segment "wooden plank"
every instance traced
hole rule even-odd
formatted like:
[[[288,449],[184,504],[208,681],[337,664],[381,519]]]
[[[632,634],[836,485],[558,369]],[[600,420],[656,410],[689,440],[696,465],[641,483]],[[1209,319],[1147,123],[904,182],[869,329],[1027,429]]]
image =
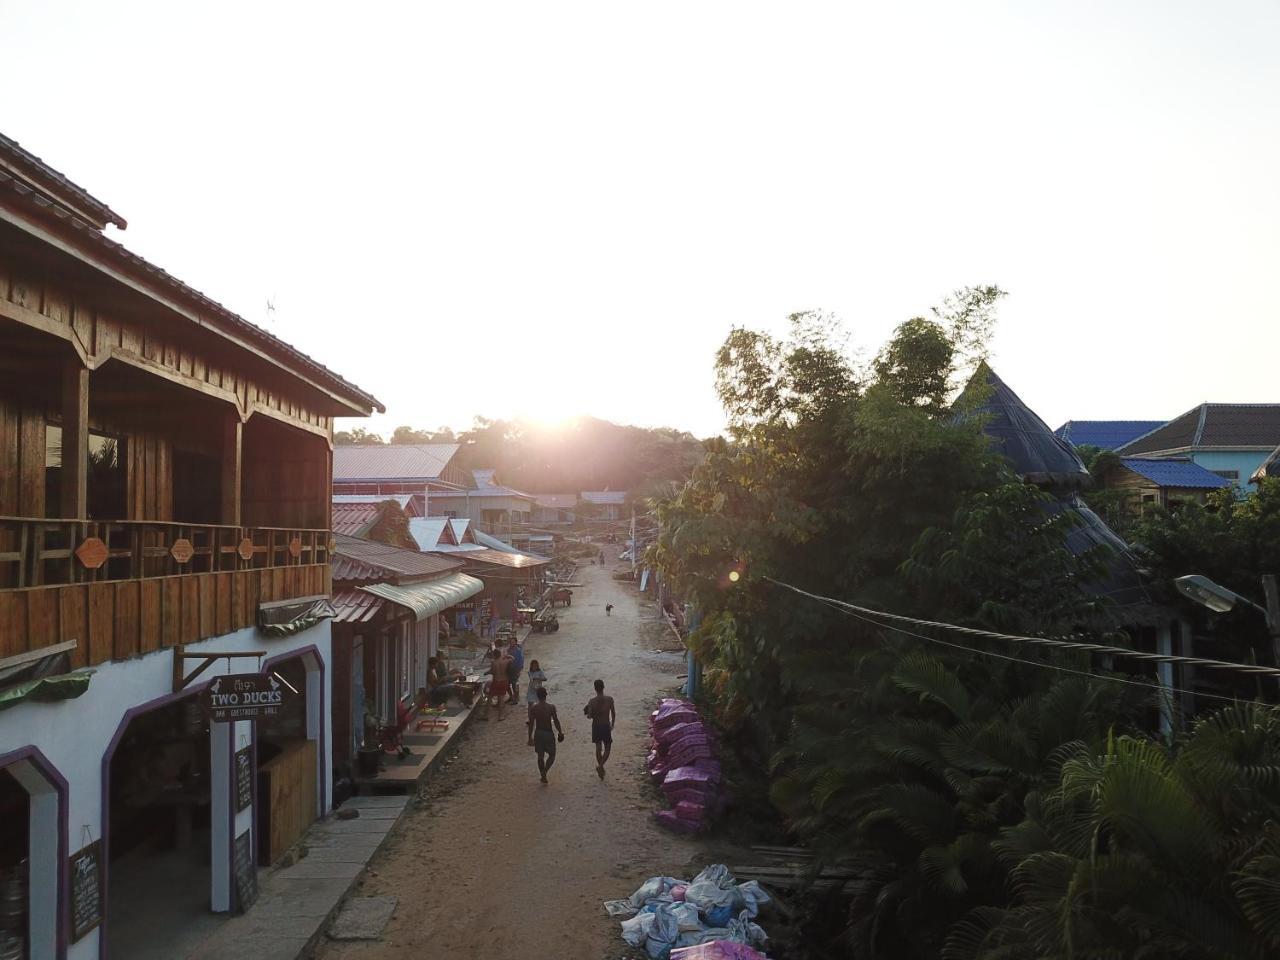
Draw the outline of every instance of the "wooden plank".
[[[88,606],[86,585],[80,584],[57,587],[58,601],[58,629],[56,639],[59,643],[74,640],[78,641],[78,645],[71,655],[71,667],[91,665],[100,661],[89,661],[88,638]]]
[[[278,860],[312,823],[316,816],[316,741],[307,740],[292,744],[262,767],[267,779],[270,802],[269,858],[272,863]]]
[[[181,590],[181,606],[180,635],[182,643],[194,643],[201,639],[199,607],[199,590],[198,577],[188,575],[177,577]]]
[[[114,631],[113,646],[115,659],[124,659],[138,655],[142,651],[140,634],[141,628],[140,612],[141,594],[141,581],[134,580],[115,583]]]
[[[19,485],[18,470],[14,468],[19,464],[19,409],[17,403],[0,397],[0,464],[6,464],[5,469],[0,469],[0,514],[11,516],[20,515],[19,498]]]
[[[88,663],[93,664],[104,663],[114,658],[114,625],[115,584],[105,582],[95,582],[87,585],[88,601]]]
[[[221,469],[221,524],[236,526],[241,524],[241,488],[243,449],[242,444],[243,438],[242,423],[235,411],[228,411],[224,416],[222,436]]]
[[[0,591],[0,659],[24,652],[28,649],[27,600],[28,591]]]
[[[140,601],[139,616],[140,625],[139,644],[140,652],[145,653],[160,649],[162,644],[163,624],[163,581],[155,579],[139,581],[139,597]]]
[[[87,507],[89,402],[89,370],[76,358],[66,360],[62,373],[61,396],[62,429],[60,490],[61,494],[60,516],[69,519],[87,519]]]
[[[232,595],[234,579],[234,573],[224,572],[213,575],[216,585],[216,610],[215,619],[216,635],[222,635],[233,631],[233,600]]]
[[[216,630],[215,616],[216,604],[216,575],[210,574],[204,574],[194,577],[198,584],[198,596],[199,618],[198,628],[199,634],[202,638],[212,637],[225,631]]]
[[[161,630],[161,642],[164,647],[173,646],[180,642],[181,630],[181,609],[182,599],[179,578],[175,577],[168,577],[160,580],[163,596]]]
[[[24,407],[20,413],[19,464],[19,515],[29,517],[45,517],[45,419],[39,412]]]

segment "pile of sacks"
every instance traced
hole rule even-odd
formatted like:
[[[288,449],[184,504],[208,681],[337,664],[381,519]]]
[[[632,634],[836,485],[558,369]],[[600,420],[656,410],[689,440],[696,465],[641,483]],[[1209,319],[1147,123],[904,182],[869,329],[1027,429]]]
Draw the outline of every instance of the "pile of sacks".
[[[724,865],[707,866],[692,882],[669,877],[651,877],[627,899],[605,903],[606,909],[612,917],[628,916],[622,923],[622,937],[631,947],[644,947],[649,957],[661,960],[768,960],[759,950],[768,938],[765,932],[755,921],[761,906],[769,902],[769,896],[754,880],[739,884]]]
[[[694,833],[704,828],[720,803],[721,766],[716,756],[715,732],[702,721],[695,706],[687,700],[664,698],[649,719],[652,747],[648,757],[648,768],[651,776],[658,781],[672,808],[655,813],[655,818],[663,825],[683,832]]]

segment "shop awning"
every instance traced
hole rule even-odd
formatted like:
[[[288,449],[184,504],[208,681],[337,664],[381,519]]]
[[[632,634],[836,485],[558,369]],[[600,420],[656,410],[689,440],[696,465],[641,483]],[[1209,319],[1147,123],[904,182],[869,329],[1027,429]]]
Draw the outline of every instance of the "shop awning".
[[[410,609],[414,614],[416,620],[420,621],[479,593],[484,589],[484,583],[479,579],[466,574],[455,573],[444,577],[424,582],[397,586],[385,583],[364,585],[357,589]]]

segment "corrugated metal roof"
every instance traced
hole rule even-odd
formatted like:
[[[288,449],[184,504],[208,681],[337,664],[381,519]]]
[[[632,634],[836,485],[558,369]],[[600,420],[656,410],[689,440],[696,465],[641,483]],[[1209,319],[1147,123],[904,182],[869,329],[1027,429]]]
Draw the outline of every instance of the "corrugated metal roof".
[[[471,522],[470,518],[450,518],[449,524],[451,528],[454,541],[459,545],[475,543],[475,538],[471,528]]]
[[[549,509],[571,509],[577,505],[577,494],[571,493],[559,493],[555,494],[534,494],[536,505]]]
[[[374,619],[382,608],[385,600],[356,588],[334,592],[331,601],[335,610],[334,623],[362,623]]]
[[[1054,432],[1056,436],[1069,442],[1077,447],[1086,446],[1093,446],[1106,450],[1112,450],[1137,438],[1161,426],[1165,421],[1131,420],[1073,420],[1064,424]]]
[[[584,491],[580,493],[580,500],[590,503],[602,505],[613,504],[624,504],[627,496],[627,491],[609,491]]]
[[[1162,487],[1198,489],[1215,489],[1231,486],[1231,481],[1217,475],[1188,459],[1121,458],[1121,463],[1128,469]]]
[[[445,532],[449,524],[449,518],[441,516],[411,518],[409,526],[411,533],[420,550],[425,551],[435,550],[442,545],[451,545],[451,539]]]
[[[407,509],[414,496],[409,494],[376,494],[370,495],[336,494],[331,497],[334,505],[343,504],[354,504],[379,503],[389,500],[395,501],[402,509]]]
[[[498,565],[518,569],[523,569],[541,566],[551,562],[550,558],[540,557],[526,553],[517,553],[485,548],[458,555],[469,563],[474,562]]]
[[[513,488],[497,485],[493,485],[477,489],[432,491],[431,500],[448,498],[473,500],[478,502],[490,498],[508,497],[533,501],[534,497]]]
[[[1236,404],[1204,403],[1157,428],[1118,448],[1118,452],[1130,455],[1203,447],[1247,447],[1273,449],[1280,445],[1280,404]]]
[[[398,586],[384,583],[364,585],[358,589],[408,608],[413,612],[416,620],[421,621],[432,615],[448,608],[481,592],[485,586],[481,580],[463,573],[453,573],[446,577],[424,582]]]
[[[339,445],[334,447],[333,464],[333,477],[335,481],[381,480],[420,480],[439,479],[449,463],[460,448],[460,444],[441,443],[435,444]],[[432,492],[433,499],[440,494]]]
[[[385,406],[374,397],[290,344],[236,314],[221,304],[106,236],[94,226],[55,205],[6,171],[0,169],[0,187],[40,208],[50,211],[84,238],[145,278],[151,278],[212,313],[215,318],[246,334],[252,339],[296,362],[303,370],[317,375],[322,382],[338,390],[359,409],[367,408],[385,413]],[[208,329],[225,336],[214,320],[206,324]]]
[[[487,468],[485,469],[473,469],[471,472],[477,488],[497,485],[494,480],[494,477],[497,472],[495,468]]]
[[[1280,446],[1278,446],[1264,461],[1250,477],[1250,481],[1254,483],[1259,483],[1263,478],[1280,476]]]
[[[423,553],[341,534],[335,534],[336,543],[332,561],[332,575],[334,580],[345,581],[380,579],[412,580],[435,576],[457,570],[463,565],[459,562],[436,554]]]

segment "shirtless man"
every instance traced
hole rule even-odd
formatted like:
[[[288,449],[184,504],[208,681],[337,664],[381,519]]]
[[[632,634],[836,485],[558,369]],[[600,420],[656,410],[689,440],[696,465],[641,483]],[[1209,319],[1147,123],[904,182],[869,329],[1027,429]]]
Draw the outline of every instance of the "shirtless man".
[[[536,750],[538,767],[542,784],[548,783],[547,775],[556,758],[556,744],[564,741],[564,735],[555,706],[547,702],[547,693],[545,687],[539,687],[537,691],[537,702],[530,706],[528,725],[530,733],[530,743]],[[554,724],[556,735],[551,731]]]
[[[499,649],[492,659],[488,673],[492,676],[489,686],[489,700],[496,700],[499,721],[506,719],[504,713],[509,689],[508,674],[512,661],[506,652]]]
[[[594,682],[596,694],[584,708],[584,714],[592,719],[592,738],[595,748],[597,763],[596,768],[599,779],[603,780],[605,770],[604,766],[610,755],[612,743],[612,730],[616,720],[616,712],[613,698],[604,694],[604,682],[597,678]]]

